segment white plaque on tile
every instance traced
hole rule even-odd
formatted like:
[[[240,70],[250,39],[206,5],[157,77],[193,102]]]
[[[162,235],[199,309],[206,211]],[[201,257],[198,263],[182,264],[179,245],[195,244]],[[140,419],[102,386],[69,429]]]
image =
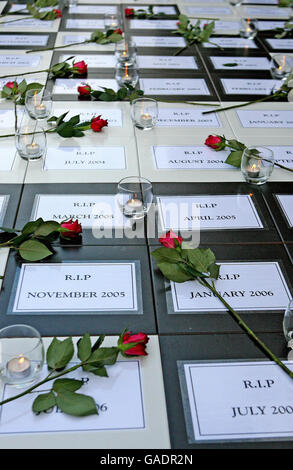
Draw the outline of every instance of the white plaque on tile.
[[[265,57],[246,57],[224,56],[226,57],[220,56],[211,56],[210,58],[216,70],[225,70],[229,71],[238,70],[270,70],[270,61]]]
[[[129,224],[129,220],[123,216],[116,201],[115,195],[106,195],[102,194],[96,195],[86,194],[69,195],[65,194],[36,194],[35,199],[34,206],[32,211],[31,220],[35,220],[41,217],[45,220],[53,220],[59,223],[65,220],[72,219],[78,219],[84,229],[102,226],[105,228],[122,228]]]
[[[49,29],[52,29],[54,25],[54,21],[45,21],[37,19],[32,18],[28,18],[19,21],[15,23],[9,24],[8,22],[4,24],[4,21],[2,27],[11,28],[13,27],[14,30],[17,30],[25,28]]]
[[[130,28],[133,29],[137,29],[158,30],[162,29],[161,30],[165,29],[170,30],[176,30],[177,28],[177,20],[158,20],[136,19],[132,19],[134,20],[130,20]]]
[[[269,148],[273,151],[274,156],[274,160],[275,162],[290,168],[293,168],[293,146],[270,146],[272,145],[266,147]],[[275,168],[278,169],[277,165]]]
[[[174,230],[181,230],[185,231],[198,230],[229,230],[252,229],[262,229],[263,226],[251,197],[248,195],[210,195],[206,196],[200,195],[194,196],[157,196],[157,200],[161,227],[163,231]]]
[[[293,199],[293,195],[280,194],[276,194],[276,197],[286,218],[289,227],[293,227],[293,203],[292,205]]]
[[[216,113],[212,113],[208,115],[203,115],[202,112],[209,109],[208,107],[204,108],[197,107],[191,108],[163,108],[159,107],[159,111],[158,120],[156,126],[165,127],[170,127],[168,126],[177,127],[187,127],[191,126],[202,127],[214,127],[218,128],[222,126],[221,125]]]
[[[46,46],[48,42],[49,36],[47,35],[8,35],[1,34],[0,37],[0,45],[3,46],[7,46],[9,43],[9,46]]]
[[[248,6],[243,10],[245,10],[245,14],[249,17],[258,18],[273,17],[271,18],[280,18],[289,17],[290,13],[290,9],[288,8],[266,7],[252,7],[254,6],[248,7]]]
[[[106,366],[109,378],[102,378],[78,369],[70,374],[70,378],[83,381],[85,385],[77,392],[93,397],[97,405],[99,414],[80,418],[65,414],[55,407],[49,412],[44,412],[36,414],[32,412],[32,403],[38,394],[47,390],[48,386],[44,385],[37,389],[37,393],[30,393],[15,401],[13,405],[3,407],[0,420],[0,434],[11,434],[45,433],[76,432],[80,433],[84,432],[97,431],[107,432],[112,430],[118,433],[131,429],[137,431],[146,427],[144,411],[144,400],[141,377],[140,360],[130,359],[126,361],[118,361],[110,367]],[[7,399],[15,394],[15,388],[6,385],[1,400]],[[40,380],[46,377],[44,365],[44,373]],[[75,362],[68,365],[74,366]]]
[[[66,24],[66,29],[92,29],[90,30],[100,29],[98,30],[104,29],[104,20],[102,19],[67,19]]]
[[[23,54],[1,54],[0,57],[0,66],[3,67],[35,67],[39,65],[41,61],[41,56],[32,54],[32,56],[30,56]]]
[[[161,14],[172,15],[176,15],[177,13],[176,8],[172,6],[153,6],[153,10],[154,14],[160,13]],[[147,11],[147,7],[143,6],[138,6],[130,5],[127,7],[132,9],[136,12],[138,12],[138,10],[142,10]]]
[[[266,38],[266,40],[273,50],[279,49],[284,50],[293,50],[293,39],[288,38],[282,39],[270,39]]]
[[[187,7],[186,10],[192,15],[197,16],[195,15],[202,16],[208,15],[208,16],[212,15],[222,17],[220,16],[225,16],[229,15],[233,16],[233,10],[232,10],[228,7],[215,7],[211,6],[207,7],[201,7]]]
[[[86,312],[137,311],[137,299],[136,268],[134,262],[88,262],[53,263],[35,264],[24,263],[21,267],[13,306],[12,313],[39,312]]]
[[[217,262],[221,266],[219,278],[215,281],[215,287],[227,303],[237,311],[266,311],[285,310],[291,298],[290,291],[278,262],[255,261],[257,262]],[[184,283],[177,283],[171,282],[173,305],[176,313],[189,311],[195,313],[221,311],[222,313],[228,310],[222,303],[209,289],[202,286],[196,281],[188,281]]]
[[[70,35],[66,35],[66,34],[62,36],[62,45],[68,45],[76,43],[81,43],[91,38],[91,33],[84,33],[86,34]]]
[[[170,47],[177,48],[184,47],[186,44],[183,38],[181,37],[175,37],[169,36],[171,37],[155,36],[132,36],[134,41],[135,42],[137,47]]]
[[[221,81],[226,94],[254,95],[268,95],[272,92],[270,91],[279,89],[281,85],[280,80],[264,79],[242,79],[226,78],[222,78]]]
[[[89,85],[94,89],[100,89],[102,87],[110,88],[117,92],[118,86],[116,80],[112,79],[86,79],[86,81],[83,79],[68,79],[57,78],[53,90],[53,94],[78,94],[77,88],[85,83]]]
[[[83,61],[87,64],[88,68],[115,68],[116,66],[116,61],[114,56],[110,54],[85,54],[81,55],[75,55],[73,60],[76,62]],[[69,54],[65,55],[60,56],[60,62],[62,61],[66,61],[66,59],[71,55]]]
[[[292,379],[276,364],[270,361],[232,361],[226,362],[220,361],[196,362],[184,361],[184,375],[189,406],[189,410],[186,415],[188,426],[189,442],[250,440],[252,441],[273,439],[275,440],[292,438],[292,410],[291,399],[293,391]],[[292,362],[284,361],[287,367],[292,371]]]
[[[156,94],[161,95],[211,95],[204,79],[178,78],[145,78],[140,80],[140,86],[143,91],[148,95],[152,95]]]
[[[148,69],[182,69],[197,70],[198,68],[195,58],[191,56],[149,56],[143,55],[145,56],[137,56],[137,63],[139,68]]]
[[[237,31],[238,33],[240,26],[240,22],[238,21],[229,21],[215,20],[215,23],[214,32],[217,33],[217,31],[221,31],[221,32],[225,31],[225,33],[228,33],[230,31]],[[201,28],[206,22],[206,20],[201,20]]]
[[[155,167],[159,170],[165,169],[170,170],[181,170],[204,169],[232,169],[232,166],[224,163],[230,152],[229,150],[224,150],[215,155],[215,151],[206,146],[153,146],[152,150],[155,163]]]
[[[243,4],[253,4],[258,5],[256,4],[264,5],[262,4],[267,5],[271,4],[272,5],[276,5],[278,4],[278,0],[243,0],[242,3]]]
[[[293,128],[293,111],[285,110],[271,110],[236,110],[239,119],[242,127],[247,128],[267,128]]]
[[[14,127],[15,119],[14,110],[10,109],[0,109],[0,128],[9,128]],[[19,108],[17,112],[18,122],[21,122],[22,117],[24,112],[24,110],[19,110]]]
[[[16,154],[16,149],[13,147],[4,146],[2,147],[1,145],[1,150],[2,158],[0,158],[0,171],[11,171],[15,160]]]
[[[268,30],[269,31],[273,30],[277,28],[284,28],[285,22],[286,21],[275,21],[271,20],[264,21],[258,20],[257,25],[258,30],[260,31],[264,31]]]
[[[228,37],[216,37],[211,41],[215,44],[207,43],[203,43],[204,48],[210,48],[210,47],[214,48],[218,46],[215,45],[217,45],[223,48],[230,48],[234,49],[236,48],[255,49],[258,47],[257,46],[253,40],[245,39],[246,38]]]
[[[124,147],[57,147],[59,148],[48,147],[46,157],[44,163],[44,170],[121,170],[126,169],[125,151]]]
[[[117,12],[117,8],[116,6],[104,5],[88,5],[80,4],[78,5],[69,7],[69,14],[93,14],[97,15],[98,14],[103,15],[107,13],[108,14],[116,14]]]

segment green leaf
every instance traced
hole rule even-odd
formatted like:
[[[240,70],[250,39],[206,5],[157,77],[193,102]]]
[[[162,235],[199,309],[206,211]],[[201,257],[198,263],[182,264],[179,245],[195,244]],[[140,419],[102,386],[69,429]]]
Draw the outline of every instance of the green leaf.
[[[68,392],[62,392],[62,394],[58,394],[56,401],[57,405],[60,409],[62,411],[67,414],[75,416],[88,416],[94,414],[98,414],[96,403],[92,397],[85,395],[67,391]]]
[[[109,365],[113,365],[116,362],[119,351],[117,347],[112,347],[106,348],[100,347],[92,353],[90,357],[87,361],[88,364],[94,363],[95,364],[99,363],[99,366]]]
[[[103,342],[105,338],[105,335],[101,335],[94,344],[91,349],[92,349],[92,353],[93,352],[99,348]]]
[[[52,221],[47,221],[37,226],[39,227],[35,230],[34,235],[36,237],[40,236],[45,237],[51,234],[52,232],[59,231],[60,227],[60,225],[58,222]]]
[[[218,265],[214,263],[209,266],[209,269],[210,277],[214,279],[218,279],[220,269],[220,265]]]
[[[35,221],[28,222],[27,225],[26,223],[22,230],[22,234],[24,234],[28,235],[34,233],[40,225],[44,222],[42,218],[39,218]]]
[[[227,158],[225,162],[226,163],[236,167],[239,168],[241,167],[241,162],[243,151],[244,150],[240,150],[238,151],[232,151]]]
[[[65,367],[72,358],[74,353],[74,348],[71,336],[62,341],[54,337],[47,351],[46,357],[48,366],[51,369],[61,369]]]
[[[158,262],[162,262],[177,263],[182,260],[182,258],[179,252],[173,248],[161,247],[151,252],[151,254]]]
[[[209,270],[209,266],[214,263],[216,259],[214,254],[210,249],[206,249],[194,248],[196,249],[184,250],[184,254],[186,254],[188,261],[192,264],[195,269],[201,273],[207,273]]]
[[[36,240],[30,240],[23,242],[19,247],[19,253],[22,258],[29,261],[38,261],[43,259],[53,254],[53,252],[48,249],[47,246],[40,242]]]
[[[58,393],[65,392],[65,391],[74,392],[82,387],[84,381],[67,378],[62,378],[60,379],[56,379],[54,382],[53,386],[53,390]]]
[[[53,392],[51,391],[48,393],[46,393],[38,395],[34,401],[32,407],[33,412],[38,413],[45,411],[55,406],[56,404],[56,398]]]
[[[78,353],[78,357],[82,362],[85,361],[90,357],[92,353],[91,342],[89,333],[85,333],[82,338],[79,339],[77,343]]]
[[[238,63],[226,63],[224,64],[223,65],[223,66],[228,67],[234,67],[238,66]]]
[[[108,374],[106,368],[103,366],[96,366],[93,364],[86,364],[83,368],[84,371],[92,373],[97,376],[104,377],[108,377]]]
[[[160,262],[156,265],[161,271],[162,273],[166,278],[175,282],[181,283],[190,280],[194,279],[194,277],[188,274],[182,270],[178,264],[171,264],[167,262]]]

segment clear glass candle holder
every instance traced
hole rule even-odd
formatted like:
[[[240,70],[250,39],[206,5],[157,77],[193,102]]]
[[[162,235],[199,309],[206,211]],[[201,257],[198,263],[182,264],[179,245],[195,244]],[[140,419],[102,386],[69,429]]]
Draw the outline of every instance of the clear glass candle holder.
[[[34,328],[28,325],[18,324],[6,327],[0,330],[0,376],[4,383],[18,387],[23,387],[34,382],[37,378],[44,364],[44,348],[42,339],[39,332]]]
[[[242,38],[251,39],[255,38],[255,37],[257,33],[257,22],[256,20],[252,20],[248,18],[249,19],[241,19],[239,33]]]
[[[230,5],[233,6],[237,7],[242,5],[243,1],[244,0],[229,0]]]
[[[283,330],[285,338],[288,342],[293,339],[293,299],[291,299],[285,312],[283,319]]]
[[[46,134],[43,128],[37,125],[35,121],[32,121],[24,126],[20,127],[16,132],[15,137],[16,146],[19,156],[24,159],[33,161],[41,158],[46,155],[47,145]]]
[[[136,61],[137,50],[135,42],[129,38],[124,38],[124,39],[120,41],[115,44],[115,55],[117,63],[122,64],[129,66],[133,65],[137,62]]]
[[[157,101],[151,98],[138,98],[132,101],[131,108],[131,115],[134,125],[138,128],[142,130],[149,130],[153,128],[156,124],[158,117],[158,105]]]
[[[284,79],[292,72],[293,68],[293,58],[289,57],[284,54],[274,54],[276,55],[272,56],[271,62],[271,66],[270,68],[272,77],[275,79]]]
[[[139,79],[139,75],[137,67],[133,65],[128,66],[127,64],[119,63],[118,63],[116,67],[116,69],[115,78],[119,86],[122,87],[126,85],[130,85],[134,88],[137,84]]]
[[[52,94],[46,91],[41,90],[37,89],[27,90],[25,97],[25,107],[30,117],[37,120],[42,120],[47,119],[51,115],[53,102],[52,99]]]
[[[244,177],[247,182],[259,185],[264,184],[269,178],[273,170],[274,166],[274,158],[272,150],[264,147],[250,147],[245,149],[242,156],[241,165],[241,170]]]
[[[150,181],[142,177],[132,176],[134,177],[127,177],[121,180],[118,184],[116,197],[118,205],[124,216],[131,218],[136,220],[144,218],[151,206],[153,200],[153,196],[152,185]]]
[[[106,13],[104,16],[104,25],[105,31],[111,30],[115,30],[119,28],[120,26],[120,18],[118,14],[112,14]]]

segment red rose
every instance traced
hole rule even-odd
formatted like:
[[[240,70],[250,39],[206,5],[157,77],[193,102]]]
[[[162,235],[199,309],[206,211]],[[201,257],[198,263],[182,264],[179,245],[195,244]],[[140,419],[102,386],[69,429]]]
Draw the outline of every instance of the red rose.
[[[146,345],[149,340],[149,338],[146,334],[139,332],[141,333],[135,334],[131,334],[131,332],[126,332],[123,336],[122,344],[126,344],[135,343],[140,343],[125,351],[124,352],[125,355],[143,356],[147,355],[146,349]]]
[[[15,88],[14,87],[15,85],[17,89],[18,85],[17,82],[11,81],[13,82],[8,82],[4,85],[7,87],[11,89]]]
[[[180,22],[179,20],[177,23],[176,21],[176,25],[179,27],[181,23]]]
[[[82,234],[82,228],[81,224],[78,223],[78,219],[77,219],[74,221],[71,219],[67,221],[61,223],[61,227],[68,229],[70,232],[69,231],[63,232],[61,232],[61,236],[69,238],[73,238],[77,237],[81,232]]]
[[[168,248],[174,248],[175,246],[174,240],[175,238],[178,242],[180,246],[181,245],[183,240],[181,237],[177,236],[176,235],[171,229],[165,236],[166,237],[161,237],[159,238],[159,242],[164,246]]]
[[[91,127],[94,132],[99,132],[101,131],[103,127],[108,126],[108,120],[101,119],[101,115],[100,115],[97,117],[92,119],[91,123]]]
[[[125,15],[126,17],[130,17],[134,16],[134,9],[132,8],[125,8],[124,13],[125,11]]]
[[[57,9],[53,9],[52,11],[54,11],[56,15],[57,18],[61,18],[62,16],[62,15],[61,11]]]
[[[226,145],[225,142],[225,138],[215,135],[209,135],[205,142],[205,144],[215,150],[220,150],[224,149]]]
[[[80,61],[73,64],[73,73],[75,73],[83,75],[87,73],[87,65],[84,61]]]
[[[90,95],[91,89],[90,85],[86,84],[82,85],[80,85],[77,90],[80,95],[85,96]]]
[[[123,33],[123,31],[119,28],[115,30],[112,32],[122,35]]]

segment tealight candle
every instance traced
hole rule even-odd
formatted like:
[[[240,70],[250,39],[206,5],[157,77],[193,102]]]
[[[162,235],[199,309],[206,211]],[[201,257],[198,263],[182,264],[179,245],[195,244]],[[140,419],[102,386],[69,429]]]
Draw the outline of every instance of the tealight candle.
[[[27,358],[22,355],[19,355],[21,356],[11,359],[7,364],[7,375],[11,378],[18,379],[22,379],[28,377],[31,373],[31,361]]]
[[[246,169],[247,173],[247,176],[251,178],[257,178],[259,176],[260,170],[260,165],[255,163],[251,164],[253,165],[247,167]]]
[[[142,113],[144,114],[141,114],[140,122],[143,128],[144,127],[152,126],[153,122],[152,117],[151,115],[147,113]]]
[[[35,112],[37,116],[42,116],[46,115],[46,106],[42,103],[39,105],[35,106]]]
[[[38,154],[40,150],[40,146],[34,142],[30,143],[32,144],[27,144],[26,146],[26,150],[28,155],[34,156]]]
[[[124,208],[124,213],[127,215],[135,214],[137,212],[141,212],[142,208],[143,210],[143,205],[142,201],[137,198],[135,194],[134,197],[128,200],[125,205]]]

